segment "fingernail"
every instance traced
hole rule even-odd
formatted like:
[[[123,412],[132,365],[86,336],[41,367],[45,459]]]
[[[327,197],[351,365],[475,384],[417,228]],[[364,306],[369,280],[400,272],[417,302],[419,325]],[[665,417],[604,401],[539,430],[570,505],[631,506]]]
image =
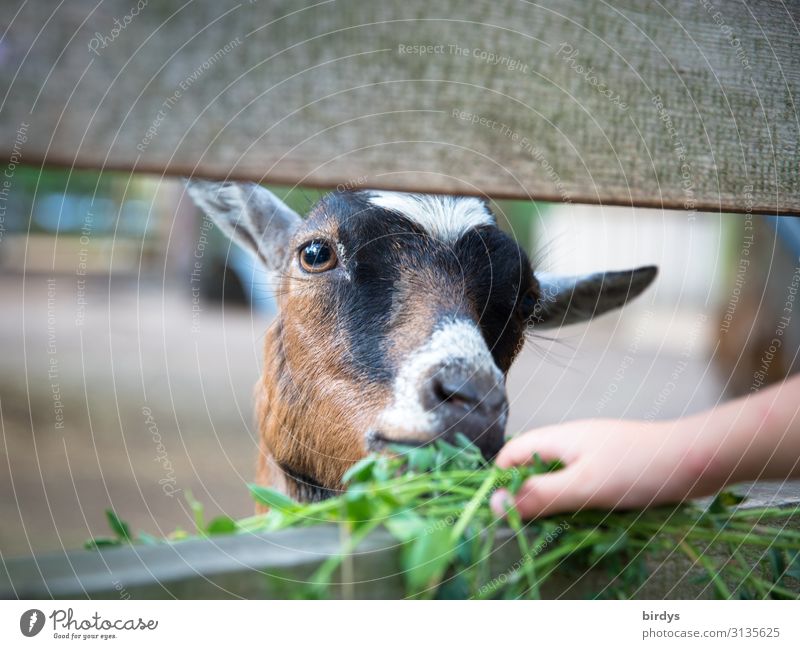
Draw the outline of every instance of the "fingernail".
[[[513,503],[507,490],[503,489],[499,489],[491,496],[490,503],[490,507],[494,514],[499,517],[505,517],[506,514],[509,508],[513,506]]]

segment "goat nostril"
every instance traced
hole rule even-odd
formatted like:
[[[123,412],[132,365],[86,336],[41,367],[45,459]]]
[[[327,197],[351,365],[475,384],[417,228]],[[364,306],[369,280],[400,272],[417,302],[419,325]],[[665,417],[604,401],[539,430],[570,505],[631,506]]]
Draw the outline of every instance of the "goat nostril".
[[[471,406],[475,405],[480,399],[475,387],[467,381],[450,380],[440,377],[435,377],[433,381],[433,389],[434,395],[439,403],[448,403],[452,405]]]

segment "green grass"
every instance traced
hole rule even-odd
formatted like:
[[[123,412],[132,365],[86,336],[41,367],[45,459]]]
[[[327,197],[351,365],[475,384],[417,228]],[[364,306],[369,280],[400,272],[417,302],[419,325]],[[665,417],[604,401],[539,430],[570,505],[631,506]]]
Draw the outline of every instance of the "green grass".
[[[374,530],[384,527],[401,545],[400,556],[407,597],[512,598],[537,598],[555,575],[568,576],[601,571],[607,578],[602,597],[633,598],[649,576],[649,567],[665,557],[680,553],[691,563],[695,581],[709,587],[720,598],[798,598],[797,581],[800,577],[800,532],[782,525],[796,511],[779,508],[742,508],[739,498],[727,492],[719,495],[707,509],[690,504],[632,512],[587,511],[523,523],[514,509],[508,512],[505,520],[498,520],[489,509],[488,498],[500,486],[514,493],[528,476],[560,469],[559,463],[544,463],[535,456],[530,466],[505,471],[484,463],[478,451],[464,437],[456,446],[443,442],[422,448],[394,449],[396,455],[372,455],[355,464],[345,475],[346,490],[340,496],[316,503],[298,503],[278,491],[251,484],[253,498],[270,507],[270,512],[236,521],[221,516],[206,524],[201,505],[189,496],[197,530],[192,534],[178,532],[170,538],[174,541],[193,536],[241,534],[329,524],[339,525],[343,533],[342,553],[325,561],[306,584],[291,594],[298,597],[327,597],[337,569],[347,574],[350,553]],[[133,538],[127,526],[109,511],[114,538],[92,541],[94,547],[135,542],[158,542],[146,535]],[[493,555],[499,535],[510,534],[517,545],[517,559],[498,570]]]

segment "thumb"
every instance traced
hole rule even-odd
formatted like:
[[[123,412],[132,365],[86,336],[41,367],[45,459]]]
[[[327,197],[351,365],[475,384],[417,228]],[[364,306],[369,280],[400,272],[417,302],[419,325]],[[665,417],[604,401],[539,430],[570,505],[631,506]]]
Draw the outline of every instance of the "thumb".
[[[524,519],[528,519],[545,516],[552,514],[577,511],[589,503],[590,497],[586,494],[577,472],[569,467],[550,473],[534,476],[525,481],[515,496],[504,490],[499,490],[493,494],[490,504],[496,515],[504,515],[509,504],[513,505]]]

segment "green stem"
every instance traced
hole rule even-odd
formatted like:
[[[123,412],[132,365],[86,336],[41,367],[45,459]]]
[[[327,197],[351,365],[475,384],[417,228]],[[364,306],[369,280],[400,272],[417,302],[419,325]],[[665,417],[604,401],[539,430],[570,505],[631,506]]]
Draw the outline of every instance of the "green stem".
[[[535,559],[531,551],[524,532],[520,515],[516,508],[510,507],[507,511],[507,518],[512,529],[515,533],[520,551],[523,571],[527,579],[529,589],[532,594],[533,599],[541,599],[541,595],[538,582],[536,576]]]
[[[724,542],[732,542],[750,546],[756,546],[777,547],[783,549],[792,549],[798,547],[790,540],[785,540],[779,530],[771,530],[771,537],[760,536],[726,530],[722,531],[703,528],[696,525],[689,532],[694,539],[701,540],[709,540],[715,543]],[[643,524],[636,532],[642,532],[647,531],[651,534],[665,534],[683,536],[687,535],[687,528],[679,526],[669,527]]]
[[[499,519],[494,519],[485,530],[486,537],[479,550],[478,556],[475,562],[476,568],[473,583],[473,592],[478,592],[481,585],[487,582],[490,572],[490,557],[494,548]]]
[[[320,590],[329,585],[332,574],[344,559],[347,556],[354,551],[364,538],[370,534],[380,523],[372,522],[366,524],[356,531],[347,535],[347,541],[343,550],[339,553],[328,557],[312,576],[311,581],[315,589]]]
[[[483,481],[481,485],[464,508],[463,512],[454,526],[451,535],[451,540],[455,543],[460,539],[473,517],[494,486],[497,475],[497,470],[493,468]]]
[[[687,543],[685,539],[681,539],[678,544],[684,552],[694,563],[698,563],[703,567],[714,583],[718,593],[725,599],[732,599],[732,594],[720,576],[719,572],[710,560],[704,555],[698,553]]]

